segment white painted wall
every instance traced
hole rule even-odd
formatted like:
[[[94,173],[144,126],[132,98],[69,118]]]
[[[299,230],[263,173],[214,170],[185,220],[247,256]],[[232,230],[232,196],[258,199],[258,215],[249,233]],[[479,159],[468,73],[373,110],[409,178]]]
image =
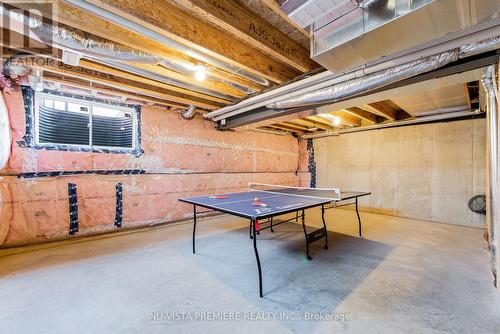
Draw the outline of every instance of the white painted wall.
[[[343,189],[372,191],[372,196],[361,199],[360,204],[364,210],[398,216],[460,225],[485,226],[485,217],[470,211],[466,205],[472,195],[485,193],[485,137],[486,123],[485,119],[476,119],[451,122],[410,126],[363,132],[324,138],[314,140],[318,187],[339,187]]]

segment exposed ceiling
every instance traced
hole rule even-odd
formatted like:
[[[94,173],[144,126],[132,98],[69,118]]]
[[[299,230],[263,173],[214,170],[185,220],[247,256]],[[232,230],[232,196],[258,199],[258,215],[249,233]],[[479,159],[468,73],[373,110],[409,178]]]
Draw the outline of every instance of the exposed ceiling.
[[[113,94],[166,108],[185,109],[192,105],[203,113],[238,101],[248,96],[287,82],[305,73],[322,68],[309,57],[309,38],[307,32],[288,19],[273,0],[243,0],[239,1],[219,0],[183,0],[179,1],[119,0],[58,0],[51,2],[34,2],[2,1],[3,32],[2,45],[6,56],[15,55],[11,64],[41,69],[48,89],[77,90],[81,92]],[[24,24],[19,9],[43,14],[44,25],[34,24],[38,17],[34,14],[29,14],[31,25],[29,30]],[[41,54],[52,61],[39,61]],[[11,72],[23,72],[14,66]],[[28,36],[30,44],[25,43]]]
[[[249,129],[257,125],[260,130],[277,130],[302,134],[317,134],[327,131],[331,131],[371,125],[389,123],[437,114],[451,113],[469,110],[474,111],[479,108],[479,81],[481,77],[481,70],[475,70],[462,73],[389,90],[383,92],[352,99],[302,112],[299,116],[293,114],[275,119],[266,120],[243,128]]]
[[[114,98],[127,103],[139,103],[181,112],[194,105],[198,113],[206,114],[239,104],[278,90],[287,93],[289,85],[328,73],[310,58],[309,23],[329,19],[324,14],[334,7],[349,5],[359,7],[357,0],[236,0],[57,0],[37,3],[13,1],[1,1],[3,34],[9,38],[2,38],[3,57],[11,57],[4,73],[19,82],[35,69],[43,76],[43,88],[70,92],[102,98]],[[233,127],[243,129],[257,129],[279,133],[313,134],[413,119],[436,112],[442,113],[479,108],[479,83],[481,72],[475,67],[460,69],[443,78],[436,77],[403,86],[351,97],[335,102],[261,118]],[[473,25],[474,17],[491,17],[479,11],[471,15],[477,0],[465,0],[469,7],[463,4],[454,8],[468,7],[464,14]],[[384,38],[369,41],[378,55],[386,55]],[[26,25],[26,15],[16,8],[42,13],[43,24],[36,15],[30,15],[30,30]],[[486,0],[486,7],[497,8],[498,2]],[[349,46],[352,52],[365,52],[354,44]],[[341,60],[347,62],[356,60],[347,53]],[[260,104],[259,111],[269,112],[266,104]],[[257,115],[256,110],[248,109],[248,114]],[[440,29],[439,34],[446,35],[448,31]]]

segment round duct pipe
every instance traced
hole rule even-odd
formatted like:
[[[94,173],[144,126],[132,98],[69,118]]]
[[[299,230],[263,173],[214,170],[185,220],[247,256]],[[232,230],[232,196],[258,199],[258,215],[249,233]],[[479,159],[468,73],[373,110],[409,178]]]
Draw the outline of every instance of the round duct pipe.
[[[189,120],[193,119],[196,113],[196,107],[192,105],[190,105],[187,109],[183,110],[180,110],[179,112],[184,119]]]
[[[34,91],[39,92],[43,91],[43,70],[38,68],[31,68],[29,72],[28,78],[28,82],[30,86]]]

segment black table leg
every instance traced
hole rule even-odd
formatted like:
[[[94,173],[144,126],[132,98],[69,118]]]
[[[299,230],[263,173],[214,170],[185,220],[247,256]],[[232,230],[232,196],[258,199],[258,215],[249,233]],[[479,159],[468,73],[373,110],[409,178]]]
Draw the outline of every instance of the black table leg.
[[[322,214],[322,221],[325,231],[328,231],[327,230],[325,220],[324,213],[325,215],[325,210],[324,205],[321,206]],[[326,232],[325,237],[325,242],[324,249],[328,249],[328,239],[327,232]]]
[[[362,228],[361,221],[358,209],[358,198],[356,197],[355,203],[355,207],[358,220],[358,229],[359,237],[362,237]]]
[[[252,231],[253,237],[253,245],[257,263],[259,279],[259,293],[260,297],[263,297],[262,278],[262,274],[260,261],[258,252],[257,248],[257,245],[256,240],[257,242],[256,233],[257,233],[256,228],[256,221],[252,219],[251,222]]]
[[[309,247],[309,240],[308,235],[305,224],[305,215],[304,210],[302,210],[301,219],[302,224],[304,233],[305,234],[306,244],[306,255],[308,260],[312,260],[312,257],[310,256]]]
[[[273,226],[273,217],[271,217],[270,220],[270,230],[273,234],[274,233]]]
[[[249,229],[249,237],[250,239],[254,238],[252,236],[252,226],[253,222],[251,221],[250,220]]]
[[[192,251],[194,255],[195,253],[195,237],[197,217],[196,209],[196,205],[193,205],[193,222],[194,222],[193,226],[192,243]]]

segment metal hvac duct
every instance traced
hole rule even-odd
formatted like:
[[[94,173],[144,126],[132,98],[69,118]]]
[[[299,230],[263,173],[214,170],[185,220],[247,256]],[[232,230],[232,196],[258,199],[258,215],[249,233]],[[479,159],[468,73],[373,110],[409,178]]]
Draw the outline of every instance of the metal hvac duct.
[[[330,87],[313,92],[291,99],[270,104],[265,107],[270,109],[280,109],[319,104],[327,102],[333,102],[387,85],[416,75],[434,70],[454,61],[458,60],[458,52],[456,50],[446,52],[420,60],[411,62],[382,71],[363,77],[346,81]]]
[[[265,106],[270,109],[282,109],[314,105],[324,103],[333,103],[351,96],[366,92],[424,73],[435,70],[459,59],[467,57],[495,49],[500,47],[500,36],[496,36],[485,40],[473,43],[428,57],[393,67],[389,69],[376,72],[366,76],[345,81],[335,85],[308,93],[301,96],[269,104]]]
[[[489,51],[499,48],[498,39],[500,32],[500,18],[478,25],[456,34],[448,35],[440,39],[422,45],[415,49],[405,51],[405,52],[388,56],[383,59],[368,63],[349,72],[335,74],[327,71],[293,83],[285,85],[249,98],[233,105],[227,106],[205,114],[204,117],[215,121],[220,121],[276,102],[283,101],[328,87],[353,79],[362,77],[413,61],[458,48],[461,50],[460,58],[471,56],[478,53]]]

